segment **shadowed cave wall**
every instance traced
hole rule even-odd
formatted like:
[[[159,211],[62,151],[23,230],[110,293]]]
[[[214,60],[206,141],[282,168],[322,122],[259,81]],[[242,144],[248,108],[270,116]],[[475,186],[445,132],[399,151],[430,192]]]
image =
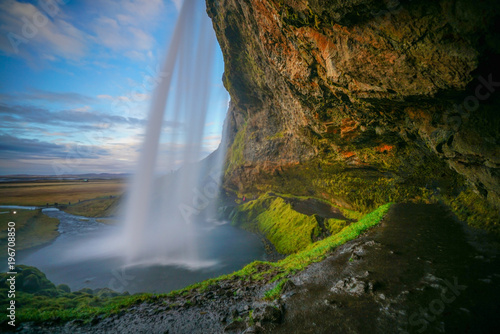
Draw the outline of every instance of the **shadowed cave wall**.
[[[240,194],[258,195],[270,190],[324,197],[342,206],[356,208],[356,187],[347,177],[361,178],[358,198],[363,198],[362,188],[374,180],[388,183],[387,200],[428,200],[432,197],[447,203],[465,218],[476,214],[476,225],[494,230],[498,228],[498,211],[500,207],[500,67],[499,15],[500,3],[492,0],[480,1],[449,0],[433,1],[396,1],[358,0],[351,1],[279,0],[207,0],[207,10],[212,20],[225,60],[224,84],[232,97],[225,128],[229,145],[225,177],[226,188]],[[332,189],[343,182],[351,184],[354,194],[344,194]],[[330,180],[329,176],[345,172],[347,176]],[[297,179],[293,186],[284,177]],[[488,216],[487,222],[479,222],[481,216]],[[400,187],[411,189],[403,195]],[[371,198],[364,207],[376,200]]]

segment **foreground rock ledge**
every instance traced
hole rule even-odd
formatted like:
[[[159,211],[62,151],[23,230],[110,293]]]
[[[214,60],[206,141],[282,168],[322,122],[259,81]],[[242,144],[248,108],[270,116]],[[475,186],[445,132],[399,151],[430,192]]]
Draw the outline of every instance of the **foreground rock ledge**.
[[[126,312],[103,319],[96,318],[88,326],[76,321],[65,324],[24,324],[18,332],[25,333],[406,333],[492,333],[500,330],[499,309],[500,285],[499,246],[487,235],[456,222],[440,205],[396,204],[390,211],[382,223],[359,238],[340,247],[323,261],[310,265],[307,269],[291,278],[279,300],[270,303],[262,300],[264,292],[272,287],[253,282],[245,283],[239,281],[223,282],[206,292],[132,307]]]

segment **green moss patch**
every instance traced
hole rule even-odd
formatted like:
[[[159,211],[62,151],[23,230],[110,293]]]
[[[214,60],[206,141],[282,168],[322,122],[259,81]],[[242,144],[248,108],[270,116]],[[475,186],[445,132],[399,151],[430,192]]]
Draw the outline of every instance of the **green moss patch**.
[[[444,201],[456,215],[461,220],[474,227],[484,229],[493,233],[497,236],[500,236],[500,212],[483,197],[470,190],[461,191],[458,196],[443,196]]]
[[[243,151],[245,146],[245,142],[247,125],[246,125],[240,129],[236,135],[232,145],[229,149],[227,155],[227,164],[225,169],[225,173],[228,174],[232,172],[236,168],[244,163]]]
[[[314,233],[318,228],[318,222],[315,216],[308,216],[293,210],[291,204],[286,203],[284,199],[266,194],[255,200],[242,205],[238,207],[237,212],[232,218],[232,223],[253,231],[262,233],[275,246],[277,251],[282,254],[291,254],[303,249],[312,243]]]

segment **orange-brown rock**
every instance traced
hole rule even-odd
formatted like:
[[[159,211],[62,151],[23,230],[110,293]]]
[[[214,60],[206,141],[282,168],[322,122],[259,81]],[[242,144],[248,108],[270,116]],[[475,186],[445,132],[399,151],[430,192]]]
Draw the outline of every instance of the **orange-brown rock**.
[[[333,148],[347,146],[372,147],[380,152],[389,152],[410,142],[419,148],[413,154],[432,153],[445,160],[450,167],[466,177],[476,190],[500,207],[500,92],[500,36],[498,32],[500,2],[493,0],[476,1],[462,0],[387,1],[375,0],[207,0],[208,13],[212,19],[225,60],[224,81],[233,101],[225,124],[230,143],[246,125],[243,159],[255,165],[270,161],[280,164],[305,161],[323,154],[328,141]],[[392,146],[378,146],[385,142]]]

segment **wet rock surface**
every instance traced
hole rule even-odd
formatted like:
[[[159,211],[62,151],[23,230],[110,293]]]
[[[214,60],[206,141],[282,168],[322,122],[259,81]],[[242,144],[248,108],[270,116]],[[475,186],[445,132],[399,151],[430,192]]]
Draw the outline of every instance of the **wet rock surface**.
[[[500,290],[500,260],[498,256],[498,244],[483,233],[472,230],[453,220],[444,209],[437,205],[399,204],[393,207],[381,224],[360,237],[338,248],[323,261],[311,265],[305,270],[293,276],[283,289],[281,299],[272,302],[263,300],[264,293],[275,285],[237,280],[223,281],[203,292],[193,291],[184,296],[164,298],[134,306],[128,310],[106,318],[97,317],[87,324],[77,321],[66,323],[24,324],[19,331],[23,333],[406,333],[493,333],[500,328],[498,317]]]
[[[364,236],[337,249],[334,255],[320,263],[314,264],[291,280],[297,285],[296,294],[285,301],[287,311],[283,324],[274,332],[283,333],[299,332],[305,333],[492,333],[500,329],[500,324],[495,314],[499,312],[500,282],[500,270],[497,243],[481,233],[472,230],[455,221],[438,205],[399,204],[393,207],[382,223]],[[479,248],[473,247],[479,242],[483,246]],[[488,284],[482,279],[492,280]]]
[[[229,145],[238,140],[238,167],[228,171],[226,184],[243,192],[256,178],[259,170],[274,170],[319,156],[327,156],[344,162],[346,167],[378,164],[358,149],[369,147],[379,153],[410,147],[414,161],[407,160],[389,168],[405,178],[401,168],[416,162],[422,156],[428,154],[441,159],[452,169],[466,178],[482,196],[498,207],[500,200],[499,96],[500,76],[500,37],[497,33],[500,14],[499,1],[438,0],[388,1],[366,0],[347,1],[329,0],[265,1],[207,0],[207,5],[225,60],[224,83],[232,98],[226,124]]]

